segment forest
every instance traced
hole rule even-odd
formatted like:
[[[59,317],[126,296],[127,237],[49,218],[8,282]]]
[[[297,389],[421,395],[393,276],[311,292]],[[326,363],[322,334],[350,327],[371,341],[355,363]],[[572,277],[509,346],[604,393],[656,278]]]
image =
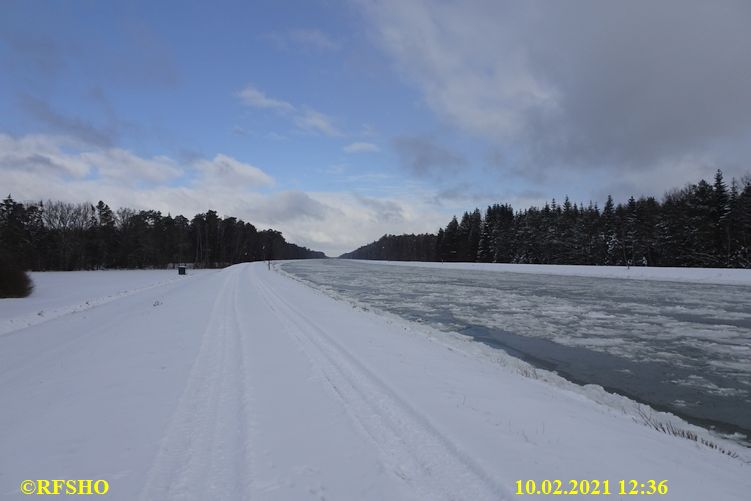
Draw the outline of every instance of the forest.
[[[740,184],[733,179],[728,187],[719,169],[712,183],[703,180],[669,192],[659,201],[652,197],[629,198],[628,202],[615,205],[610,195],[602,209],[590,202],[587,206],[571,202],[567,196],[562,204],[552,200],[541,208],[533,207],[516,212],[509,204],[497,204],[487,207],[483,215],[479,209],[464,213],[459,220],[455,217],[435,234],[385,235],[378,240],[341,256],[355,259],[560,264],[751,268],[751,177],[746,176]]]
[[[53,201],[24,204],[14,201],[10,195],[0,204],[0,261],[13,268],[37,271],[52,270],[85,270],[123,268],[162,268],[181,263],[203,268],[224,267],[235,263],[271,259],[324,258],[324,254],[287,242],[280,232],[271,229],[259,231],[252,224],[233,217],[220,217],[213,209],[189,219],[183,216],[162,215],[160,211],[123,208],[113,211],[106,203],[99,201],[97,205]]]

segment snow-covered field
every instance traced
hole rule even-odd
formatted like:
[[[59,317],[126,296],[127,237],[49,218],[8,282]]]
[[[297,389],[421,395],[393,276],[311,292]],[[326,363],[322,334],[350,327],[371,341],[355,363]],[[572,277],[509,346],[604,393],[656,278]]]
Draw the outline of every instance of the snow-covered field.
[[[44,278],[36,275],[37,290],[28,300],[0,301],[2,321],[17,326],[0,337],[0,499],[22,498],[18,486],[24,479],[104,479],[110,483],[108,499],[344,500],[515,499],[516,481],[558,479],[568,488],[568,480],[609,480],[615,500],[620,479],[668,481],[669,493],[659,499],[694,500],[746,500],[751,486],[749,450],[717,438],[670,415],[657,413],[593,386],[580,387],[460,335],[435,331],[430,327],[352,307],[256,263],[174,280],[155,271],[153,279],[129,279],[124,271],[117,287],[101,286],[102,272],[69,274],[64,280],[73,300],[49,303]],[[737,458],[691,440],[656,431],[644,421],[667,423],[715,443]],[[30,313],[54,308],[61,314],[44,322],[23,326]],[[131,291],[92,306],[91,301],[123,291]]]
[[[119,271],[99,271],[95,273],[83,271],[71,272],[36,272],[30,274],[35,287],[30,299],[0,299],[0,335],[43,322],[74,312],[81,312],[98,305],[155,287],[161,286],[180,279],[185,279],[188,275],[180,277],[175,270],[141,270]],[[190,270],[191,276],[207,272],[202,270]]]

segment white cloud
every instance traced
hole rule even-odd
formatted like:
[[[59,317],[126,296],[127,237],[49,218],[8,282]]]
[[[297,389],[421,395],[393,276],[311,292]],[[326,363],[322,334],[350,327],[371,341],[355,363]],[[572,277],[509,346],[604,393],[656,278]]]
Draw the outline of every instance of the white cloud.
[[[520,43],[520,32],[525,21],[526,9],[506,2],[484,1],[469,3],[452,1],[437,3],[426,0],[405,2],[396,0],[380,0],[372,2],[360,2],[371,21],[379,43],[394,59],[407,78],[421,89],[429,106],[448,122],[491,139],[511,137],[523,130],[528,110],[555,106],[553,89],[533,77],[526,64],[525,49]]]
[[[379,152],[380,148],[376,144],[372,143],[364,142],[354,142],[344,147],[343,150],[347,153],[360,153]]]
[[[325,114],[308,107],[303,107],[300,109],[288,102],[266,96],[263,92],[251,85],[249,85],[237,94],[237,95],[245,105],[257,108],[274,110],[284,115],[291,116],[292,121],[299,129],[307,132],[318,133],[332,137],[337,137],[342,135],[333,122],[332,118]]]
[[[255,166],[243,163],[231,157],[222,154],[218,154],[211,160],[199,160],[195,165],[202,175],[202,182],[208,182],[215,185],[230,185],[243,188],[256,188],[268,186],[272,186],[274,182],[273,178]]]
[[[52,198],[56,196],[58,187],[83,193],[90,193],[92,188],[101,187],[104,191],[114,189],[118,192],[132,191],[136,193],[162,189],[169,185],[181,184],[182,188],[175,189],[176,194],[187,188],[223,190],[228,187],[239,193],[274,185],[274,179],[262,170],[223,154],[218,154],[212,159],[198,159],[181,164],[169,157],[162,155],[146,158],[121,148],[102,148],[82,143],[63,136],[30,135],[17,138],[0,133],[0,171],[6,177],[12,176],[16,181],[14,188],[25,198]],[[124,197],[123,204],[130,198]]]
[[[178,178],[183,174],[183,170],[171,159],[165,156],[156,156],[152,158],[143,158],[121,148],[110,148],[97,151],[81,153],[77,156],[101,177],[127,183],[152,182],[164,182]]]
[[[342,134],[334,125],[332,120],[329,116],[311,109],[305,109],[303,112],[297,115],[295,122],[300,129],[307,131],[320,133],[327,136],[334,137],[341,136]]]
[[[80,178],[89,174],[91,166],[79,157],[65,154],[62,149],[76,146],[77,142],[71,139],[58,136],[34,135],[28,135],[18,139],[0,133],[0,166],[11,166],[19,170],[53,176],[67,176],[75,178]]]
[[[91,177],[119,183],[131,184],[147,182],[163,182],[179,178],[184,171],[172,160],[164,156],[157,156],[150,158],[139,157],[124,149],[92,146],[87,146],[71,137],[46,135],[29,135],[17,138],[0,133],[0,165],[5,171],[18,169],[47,176],[79,179]]]
[[[286,112],[294,112],[295,108],[293,105],[285,101],[268,97],[261,91],[252,85],[248,85],[237,94],[243,103],[248,106],[265,109],[271,109]]]

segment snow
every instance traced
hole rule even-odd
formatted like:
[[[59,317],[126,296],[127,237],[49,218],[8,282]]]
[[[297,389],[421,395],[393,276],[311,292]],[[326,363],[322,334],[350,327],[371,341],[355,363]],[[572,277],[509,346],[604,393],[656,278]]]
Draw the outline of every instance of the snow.
[[[122,285],[108,291],[100,272],[69,274],[64,281],[74,298],[66,304],[85,304],[86,289],[94,300],[121,288],[132,293],[0,335],[0,445],[0,499],[22,498],[17,487],[23,479],[104,479],[110,482],[109,499],[152,499],[371,500],[514,499],[517,479],[610,479],[612,489],[619,479],[668,480],[669,492],[662,500],[747,499],[751,481],[748,451],[667,414],[657,413],[594,386],[580,387],[460,335],[449,335],[406,320],[353,307],[256,263],[164,282],[156,271],[152,280],[119,275]],[[735,458],[693,441],[659,432],[644,424],[645,417],[690,430],[740,456]],[[0,301],[3,316],[49,308],[43,278],[37,276],[37,293],[22,303]]]
[[[94,273],[84,271],[70,272],[34,272],[29,274],[35,286],[30,299],[0,299],[0,335],[43,322],[74,312],[80,312],[116,299],[202,273],[207,273],[203,270],[190,270],[190,275],[178,276],[176,270],[137,270],[133,271],[101,271]]]
[[[572,265],[508,264],[510,263],[476,263],[395,261],[373,260],[352,260],[360,263],[383,264],[398,266],[412,266],[416,267],[482,271],[519,273],[587,277],[615,278],[622,279],[734,285],[751,285],[751,269],[655,267],[643,267]]]

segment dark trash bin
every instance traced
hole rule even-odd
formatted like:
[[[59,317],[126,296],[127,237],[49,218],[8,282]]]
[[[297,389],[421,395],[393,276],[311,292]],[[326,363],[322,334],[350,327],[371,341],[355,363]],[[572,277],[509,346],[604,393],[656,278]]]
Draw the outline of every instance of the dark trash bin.
[[[186,275],[186,267],[184,266],[178,266],[178,274],[181,275]]]

